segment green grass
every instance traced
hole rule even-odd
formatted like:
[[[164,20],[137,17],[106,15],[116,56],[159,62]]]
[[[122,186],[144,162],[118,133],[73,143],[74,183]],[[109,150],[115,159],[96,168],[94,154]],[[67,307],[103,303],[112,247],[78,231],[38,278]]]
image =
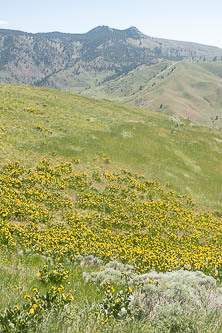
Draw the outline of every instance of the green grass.
[[[0,266],[1,290],[0,310],[2,310],[10,306],[18,305],[20,308],[24,302],[24,295],[31,293],[33,287],[37,287],[42,294],[48,289],[48,285],[43,284],[37,277],[37,273],[41,266],[46,262],[46,258],[44,258],[39,255],[28,255],[23,253],[17,254],[13,252],[9,253],[6,253],[1,250],[0,254],[1,268]],[[75,296],[75,303],[71,308],[73,316],[72,321],[76,320],[79,326],[87,325],[87,314],[95,303],[100,301],[103,296],[102,290],[91,284],[85,284],[82,274],[84,269],[79,266],[71,265],[66,265],[66,267],[70,272],[69,284],[65,287],[68,292],[71,291]],[[37,328],[39,332],[55,332],[54,329],[58,332],[67,332],[70,321],[65,322],[61,312],[60,316],[48,315],[41,326]],[[84,317],[85,322],[81,324],[82,317]],[[79,313],[80,308],[83,314]],[[85,270],[88,270],[86,271],[90,272],[90,268]]]
[[[195,198],[199,204],[210,209],[222,209],[222,184],[221,171],[222,157],[221,153],[222,139],[222,132],[196,125],[187,120],[170,117],[129,106],[112,103],[106,100],[96,100],[79,96],[67,92],[23,86],[0,85],[0,162],[19,160],[27,165],[33,166],[43,157],[48,158],[52,161],[74,160],[80,158],[90,169],[90,161],[98,151],[102,151],[110,157],[115,167],[127,167],[150,178],[156,179],[162,183],[170,182],[175,189],[182,193],[188,193]]]

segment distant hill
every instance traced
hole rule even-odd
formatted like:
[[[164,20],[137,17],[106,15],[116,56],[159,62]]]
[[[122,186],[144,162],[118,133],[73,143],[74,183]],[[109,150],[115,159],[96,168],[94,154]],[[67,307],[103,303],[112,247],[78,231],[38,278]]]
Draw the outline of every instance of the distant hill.
[[[150,110],[186,118],[204,125],[222,129],[222,61],[218,62],[200,62],[196,63],[186,62],[164,62],[151,66],[141,65],[127,74],[105,83],[101,86],[96,88],[92,88],[82,93],[86,95],[99,98],[105,98],[146,108]]]

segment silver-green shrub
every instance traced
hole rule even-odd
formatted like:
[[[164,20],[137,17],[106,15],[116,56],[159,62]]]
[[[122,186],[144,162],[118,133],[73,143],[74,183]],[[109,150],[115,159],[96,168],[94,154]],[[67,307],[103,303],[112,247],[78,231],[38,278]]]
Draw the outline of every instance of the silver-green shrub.
[[[217,287],[216,281],[213,277],[207,276],[201,272],[179,271],[174,272],[160,273],[152,272],[138,276],[134,276],[131,281],[131,284],[138,285],[133,295],[132,307],[134,312],[134,316],[142,320],[147,320],[151,321],[153,325],[160,332],[211,332],[215,332],[222,323],[222,297],[221,288]]]
[[[123,275],[122,273],[129,277],[132,275],[133,267],[129,265],[118,262],[113,260],[106,264],[100,271],[96,272],[88,273],[84,272],[83,275],[85,282],[89,282],[97,284],[103,285],[105,281],[107,282],[116,283],[120,283],[125,281],[126,280],[123,281]]]
[[[91,273],[84,273],[84,277],[85,281],[102,285],[105,282],[124,284],[126,280],[123,277],[123,272],[127,278],[127,282],[132,288],[132,298],[130,306],[132,310],[131,315],[135,320],[151,323],[153,332],[161,332],[176,333],[180,332],[187,333],[211,333],[222,332],[222,288],[218,286],[216,281],[213,277],[208,276],[201,272],[185,271],[181,270],[172,272],[160,273],[153,271],[140,275],[135,273],[132,266],[126,265],[115,261],[111,261],[100,269],[100,271]]]
[[[79,255],[75,257],[75,262],[79,264],[80,266],[85,267],[91,266],[96,267],[97,267],[103,264],[103,261],[100,259],[92,255],[82,256],[84,255]]]

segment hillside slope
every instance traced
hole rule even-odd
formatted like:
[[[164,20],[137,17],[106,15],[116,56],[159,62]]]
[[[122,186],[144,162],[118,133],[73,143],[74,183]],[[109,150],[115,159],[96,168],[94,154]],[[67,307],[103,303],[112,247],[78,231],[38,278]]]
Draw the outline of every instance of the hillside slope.
[[[220,128],[222,127],[222,62],[214,62],[210,63],[204,62],[195,63],[185,62],[163,62],[160,64],[149,67],[144,65],[117,79],[110,81],[95,89],[90,89],[84,92],[85,95],[101,98],[105,98],[146,108],[151,110],[182,117],[209,126]]]
[[[221,171],[222,159],[222,132],[195,125],[191,122],[182,118],[172,117],[129,106],[112,103],[106,100],[95,100],[66,92],[25,86],[0,85],[0,163],[18,160],[30,166],[34,165],[42,158],[46,158],[53,162],[74,161],[79,158],[91,169],[90,162],[100,151],[105,163],[109,161],[105,155],[110,158],[114,167],[126,167],[130,170],[165,183],[169,182],[181,193],[189,193],[200,203],[209,208],[217,209],[222,207],[221,193],[222,183]]]
[[[222,325],[222,264],[221,161],[222,133],[213,129],[197,126],[187,120],[103,100],[99,101],[65,92],[26,86],[0,85],[0,275],[1,287],[0,310],[0,331],[6,333],[40,332],[44,333],[65,332],[103,332],[123,333],[206,332],[221,333]],[[198,204],[188,195],[182,192],[187,192],[195,196]],[[154,179],[162,180],[163,185]]]
[[[91,161],[89,170],[84,162],[77,165],[67,162],[54,164],[43,158],[35,167],[30,168],[18,162],[7,163],[0,167],[0,267],[1,287],[0,310],[0,332],[7,333],[40,332],[44,333],[65,332],[93,332],[100,333],[109,332],[160,333],[175,332],[179,333],[190,332],[221,333],[222,321],[221,285],[222,277],[222,245],[221,238],[222,228],[221,219],[206,211],[199,211],[189,196],[179,195],[168,186],[162,187],[159,183],[125,169],[114,170],[112,165],[102,165],[101,161]]]

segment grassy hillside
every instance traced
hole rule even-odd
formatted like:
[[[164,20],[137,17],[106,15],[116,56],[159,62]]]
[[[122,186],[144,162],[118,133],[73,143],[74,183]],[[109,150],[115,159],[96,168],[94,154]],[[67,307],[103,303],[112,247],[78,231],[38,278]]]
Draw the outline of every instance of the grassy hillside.
[[[142,66],[122,77],[106,83],[100,87],[85,91],[84,95],[107,98],[121,102],[140,106],[152,110],[191,119],[193,121],[210,126],[220,128],[222,127],[222,101],[221,97],[222,87],[222,62],[217,62],[209,63],[205,62],[195,63],[174,63],[167,62],[150,67]]]
[[[168,187],[164,189],[159,183],[123,169],[119,171],[110,171],[103,165],[103,158],[91,164],[91,170],[82,172],[83,165],[73,165],[68,162],[52,166],[45,158],[33,168],[28,168],[18,162],[5,164],[0,170],[1,195],[0,200],[0,275],[1,279],[0,324],[1,332],[126,332],[150,332],[154,333],[171,332],[191,332],[220,333],[222,328],[221,303],[222,294],[220,285],[222,278],[221,259],[221,218],[217,218],[206,212],[199,212],[189,197],[177,194]]]
[[[143,89],[151,82],[153,83],[155,78],[163,72],[174,63],[169,61],[164,61],[152,66],[141,65],[137,67],[137,68],[124,75],[119,78],[114,79],[104,83],[99,87],[94,87],[82,92],[85,96],[95,96],[99,98],[105,98],[114,99],[118,100],[122,102],[127,102],[131,98],[137,94],[142,93]]]
[[[189,121],[103,100],[95,100],[65,92],[21,86],[0,85],[0,94],[0,285],[1,289],[0,310],[0,331],[4,333],[58,332],[99,333],[111,332],[160,333],[222,333],[222,294],[221,189],[221,154],[222,132],[198,126]],[[196,205],[189,193],[199,201]],[[217,211],[209,212],[209,208]]]
[[[103,159],[91,164],[91,170],[82,172],[84,165],[74,166],[68,162],[52,166],[44,159],[31,169],[17,162],[5,164],[0,170],[1,197],[0,202],[0,271],[2,291],[0,306],[0,332],[14,332],[19,333],[36,331],[41,332],[127,332],[130,328],[137,332],[186,332],[221,332],[222,324],[220,283],[222,279],[221,259],[221,220],[206,212],[199,212],[189,197],[180,195],[168,188],[163,188],[158,182],[152,181],[123,169],[119,171],[109,171],[102,163]]]
[[[115,167],[125,167],[159,181],[164,184],[170,182],[175,189],[182,193],[187,193],[194,197],[198,203],[212,209],[220,209],[222,204],[221,197],[222,180],[221,176],[222,154],[221,156],[222,132],[195,125],[189,121],[174,117],[170,117],[129,106],[112,103],[106,100],[95,100],[60,91],[21,86],[0,85],[0,122],[1,140],[0,163],[17,160],[29,165],[35,165],[42,157],[57,162],[65,160],[70,161],[80,159],[90,167],[90,162],[98,152],[104,152],[111,160]]]

